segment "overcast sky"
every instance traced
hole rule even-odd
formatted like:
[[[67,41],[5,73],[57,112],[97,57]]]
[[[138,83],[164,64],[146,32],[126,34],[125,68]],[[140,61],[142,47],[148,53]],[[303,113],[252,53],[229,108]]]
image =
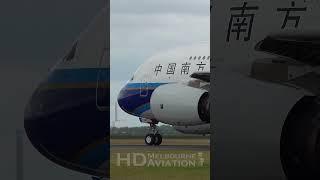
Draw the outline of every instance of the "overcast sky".
[[[209,11],[210,4],[209,0],[195,0],[191,1],[179,0],[163,0],[159,1],[137,0],[115,0],[111,2],[111,32],[110,36],[111,40],[111,113],[111,121],[114,121],[114,106],[116,102],[116,98],[120,89],[132,75],[141,63],[142,64],[149,57],[157,53],[181,46],[184,46],[201,42],[208,42],[210,35],[210,9]],[[116,126],[142,126],[137,117],[128,116],[118,107],[118,119],[121,121],[116,123]]]

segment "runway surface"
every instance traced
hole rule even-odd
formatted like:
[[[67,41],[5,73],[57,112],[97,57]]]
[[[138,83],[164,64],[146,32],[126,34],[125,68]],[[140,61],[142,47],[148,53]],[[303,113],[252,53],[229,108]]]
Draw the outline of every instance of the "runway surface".
[[[210,146],[208,145],[164,145],[156,146],[138,145],[111,145],[111,148],[121,149],[140,150],[138,149],[149,150],[189,150],[204,151],[208,151],[210,150]]]

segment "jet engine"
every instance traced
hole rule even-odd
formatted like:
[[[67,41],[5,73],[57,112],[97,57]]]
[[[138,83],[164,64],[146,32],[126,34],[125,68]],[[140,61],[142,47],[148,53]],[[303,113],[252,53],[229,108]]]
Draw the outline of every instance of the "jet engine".
[[[208,123],[210,122],[210,111],[209,94],[206,90],[195,88],[180,84],[167,84],[159,87],[155,89],[151,96],[150,105],[152,113],[157,120],[164,123],[178,126],[185,125],[198,125]]]
[[[314,96],[305,96],[295,104],[296,105],[292,108],[287,117],[282,130],[281,139],[281,160],[284,171],[289,179],[295,179],[298,177],[320,177],[320,110],[320,106],[319,99]]]

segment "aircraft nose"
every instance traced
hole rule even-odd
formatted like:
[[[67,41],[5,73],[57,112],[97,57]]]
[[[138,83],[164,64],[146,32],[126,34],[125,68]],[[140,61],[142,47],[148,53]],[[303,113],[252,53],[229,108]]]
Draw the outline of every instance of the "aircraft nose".
[[[141,83],[127,83],[120,91],[118,97],[118,103],[121,109],[127,113],[136,116],[141,117],[141,115],[149,109],[149,103],[152,92],[153,91],[149,91],[146,95],[144,91],[142,95],[141,87]]]
[[[140,102],[139,93],[140,92],[139,89],[131,87],[130,84],[126,84],[120,91],[117,98],[120,108],[127,113],[135,116],[139,116],[138,115],[135,111],[136,107],[138,107],[138,103]]]
[[[118,95],[117,100],[118,104],[122,110],[130,114],[131,113],[129,108],[128,107],[128,100],[127,102],[128,92],[126,86],[125,86],[122,88],[121,89]]]
[[[25,130],[29,139],[35,148],[43,155],[52,161],[58,164],[71,169],[96,176],[101,176],[108,177],[105,165],[109,160],[109,138],[107,137],[109,133],[109,111],[103,111],[97,107],[98,96],[97,76],[96,72],[92,70],[85,72],[74,70],[54,70],[44,82],[40,84],[33,94],[25,109],[24,120],[24,124]],[[89,76],[95,77],[93,83],[84,82],[72,83],[81,73],[85,73],[87,78]],[[100,98],[109,100],[109,93],[104,93]]]

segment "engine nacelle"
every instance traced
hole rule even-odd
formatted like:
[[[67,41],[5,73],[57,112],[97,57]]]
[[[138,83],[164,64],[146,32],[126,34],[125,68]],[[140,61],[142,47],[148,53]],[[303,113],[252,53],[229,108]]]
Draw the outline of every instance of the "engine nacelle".
[[[210,111],[209,94],[206,90],[195,88],[180,84],[166,84],[168,85],[163,85],[155,89],[151,96],[150,103],[151,110],[155,118],[159,121],[167,124],[176,125],[195,125],[204,124],[210,122]]]
[[[320,140],[319,142],[320,134],[320,123],[319,119],[320,115],[320,105],[319,98],[312,96],[306,96],[299,100],[294,106],[289,113],[285,122],[282,130],[281,141],[281,158],[283,169],[289,180],[290,179],[296,179],[296,177],[312,177],[312,179],[320,179]]]

